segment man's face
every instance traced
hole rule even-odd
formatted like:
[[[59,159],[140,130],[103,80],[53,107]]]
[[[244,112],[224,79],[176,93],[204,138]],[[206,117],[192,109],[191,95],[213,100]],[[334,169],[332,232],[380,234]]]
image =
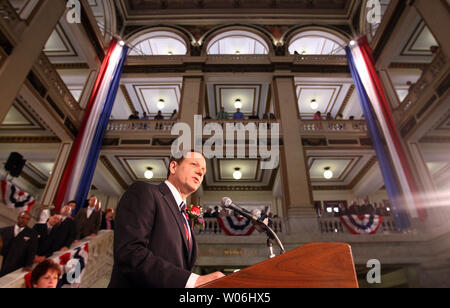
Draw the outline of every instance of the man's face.
[[[63,207],[61,211],[61,215],[64,216],[68,216],[70,215],[72,211],[72,207],[69,205],[67,205]]]
[[[72,202],[68,204],[70,207],[72,211],[76,208],[76,203],[74,202]]]
[[[195,153],[188,153],[185,159],[179,164],[172,162],[170,166],[172,174],[171,175],[171,179],[176,182],[177,186],[187,195],[189,195],[193,193],[199,189],[203,181],[204,177],[206,173],[206,162],[204,157],[201,154],[193,152]]]
[[[30,215],[26,213],[22,213],[18,218],[18,225],[21,229],[22,228],[27,226],[29,222],[31,217]]]
[[[95,197],[91,197],[88,202],[89,206],[89,207],[93,207],[95,206],[97,202],[97,198]]]
[[[62,217],[58,214],[56,214],[52,216],[49,219],[49,223],[51,226],[55,226],[56,225],[60,222],[61,218]]]

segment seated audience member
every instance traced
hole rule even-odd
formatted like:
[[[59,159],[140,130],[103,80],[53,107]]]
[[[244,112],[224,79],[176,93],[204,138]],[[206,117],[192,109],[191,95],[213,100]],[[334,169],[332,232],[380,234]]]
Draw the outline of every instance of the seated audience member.
[[[143,114],[142,120],[150,120],[150,118],[145,111]]]
[[[138,120],[139,118],[139,112],[137,111],[135,111],[135,113],[129,116],[129,120]]]
[[[331,114],[331,112],[328,112],[326,116],[326,120],[333,120],[333,118]]]
[[[221,106],[220,111],[217,116],[217,119],[220,120],[228,120],[229,116],[227,112],[226,113],[224,107],[222,107]]]
[[[233,115],[233,120],[243,120],[245,119],[244,115],[239,108],[238,108],[234,114]]]
[[[105,212],[102,216],[102,219],[101,230],[114,230],[114,210],[109,208]]]
[[[259,117],[254,111],[250,117],[249,115],[249,119],[258,120],[259,120]]]
[[[335,119],[338,120],[343,120],[343,116],[340,112],[339,115],[338,113]]]
[[[22,268],[30,272],[38,247],[38,240],[36,232],[30,228],[28,226],[31,217],[29,213],[23,212],[18,217],[18,222],[13,226],[0,229],[0,237],[2,238],[3,246],[0,253],[3,257],[3,260],[0,272],[0,278],[19,269]]]
[[[158,111],[158,112],[154,119],[157,120],[164,120],[164,116],[163,116],[161,111]]]
[[[57,213],[52,213],[52,214],[46,223],[36,224],[32,229],[37,232],[38,236],[38,248],[35,259],[35,263],[39,263],[44,261],[44,260],[52,255],[54,251],[52,246],[58,231],[58,226],[62,217]]]
[[[212,119],[210,115],[208,114],[210,113],[206,113],[205,118],[204,116],[204,120],[211,120]]]
[[[99,202],[96,196],[91,196],[88,201],[88,207],[80,210],[77,214],[75,218],[79,226],[80,233],[79,237],[82,239],[88,236],[95,237],[100,229],[101,221],[101,212],[95,209],[97,208]]]
[[[173,112],[170,117],[170,120],[176,120],[178,116],[178,113],[176,109],[174,109]]]
[[[323,120],[322,116],[320,111],[317,111],[314,116],[313,119],[314,120]]]
[[[52,260],[45,260],[39,264],[35,267],[31,274],[31,279],[30,283],[32,288],[39,289],[54,289],[57,287],[59,279],[62,273],[61,267]]]
[[[52,247],[54,251],[58,251],[63,252],[68,250],[73,243],[77,242],[78,230],[77,223],[73,217],[71,217],[72,210],[70,205],[67,205],[62,208],[61,213],[61,221],[54,239]]]
[[[269,118],[271,120],[276,120],[276,117],[274,113],[270,113]]]

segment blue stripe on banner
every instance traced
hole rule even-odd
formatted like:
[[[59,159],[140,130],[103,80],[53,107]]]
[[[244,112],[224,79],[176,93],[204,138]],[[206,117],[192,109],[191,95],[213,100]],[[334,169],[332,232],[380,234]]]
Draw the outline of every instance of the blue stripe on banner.
[[[404,210],[401,203],[402,198],[394,175],[392,166],[390,162],[379,131],[376,120],[372,111],[369,99],[356,67],[350,47],[346,46],[346,51],[349,65],[361,104],[362,109],[367,123],[369,133],[372,140],[386,188],[389,197],[391,201],[393,212],[397,227],[400,231],[411,227],[411,223],[408,216]]]
[[[118,90],[123,69],[129,48],[125,46],[122,51],[122,54],[113,77],[103,110],[100,118],[86,162],[82,176],[80,181],[75,200],[77,201],[77,207],[76,212],[83,206],[91,187],[92,182],[103,142],[104,137]]]

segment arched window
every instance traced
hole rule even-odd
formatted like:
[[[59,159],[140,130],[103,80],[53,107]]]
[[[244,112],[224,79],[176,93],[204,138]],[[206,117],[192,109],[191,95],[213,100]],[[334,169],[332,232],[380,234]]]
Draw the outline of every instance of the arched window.
[[[317,30],[310,30],[301,32],[296,35],[290,40],[289,49],[289,54],[314,55],[345,55],[345,48],[346,42],[342,39],[335,35],[328,32]]]
[[[269,54],[269,49],[268,45],[263,38],[253,33],[248,31],[238,30],[232,30],[220,34],[214,37],[209,43],[207,47],[207,55],[224,55],[247,54]]]
[[[154,55],[186,55],[187,51],[186,42],[178,35],[172,32],[166,31],[153,31],[142,35],[132,41],[130,44],[132,47],[130,53],[131,56]]]

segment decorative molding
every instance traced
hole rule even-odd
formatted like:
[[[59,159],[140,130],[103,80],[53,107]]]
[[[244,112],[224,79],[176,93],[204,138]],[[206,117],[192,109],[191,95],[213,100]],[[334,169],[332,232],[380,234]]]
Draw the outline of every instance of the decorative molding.
[[[61,143],[61,141],[59,138],[50,136],[25,137],[23,136],[1,136],[0,139],[0,143],[4,144],[7,143],[34,143],[32,144],[40,143],[44,144],[53,143]]]
[[[127,190],[129,186],[126,182],[116,170],[109,160],[106,156],[102,156],[101,155],[100,160],[105,166],[120,185],[124,190]]]

